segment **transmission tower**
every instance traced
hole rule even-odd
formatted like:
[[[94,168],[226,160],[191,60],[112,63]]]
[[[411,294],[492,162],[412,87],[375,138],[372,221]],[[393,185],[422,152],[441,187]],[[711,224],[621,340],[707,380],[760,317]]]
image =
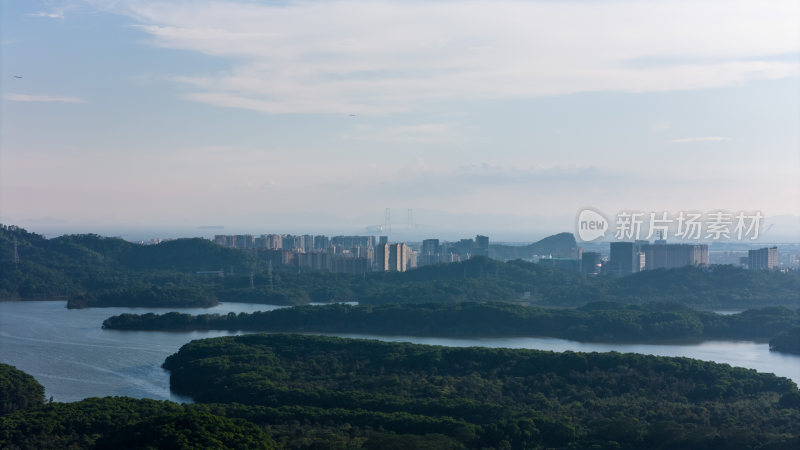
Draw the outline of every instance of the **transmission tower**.
[[[18,240],[14,239],[13,259],[15,265],[15,269],[18,269],[19,259],[18,248],[17,241]]]
[[[273,290],[273,269],[272,260],[270,260],[268,264],[268,273],[270,285],[270,290]]]

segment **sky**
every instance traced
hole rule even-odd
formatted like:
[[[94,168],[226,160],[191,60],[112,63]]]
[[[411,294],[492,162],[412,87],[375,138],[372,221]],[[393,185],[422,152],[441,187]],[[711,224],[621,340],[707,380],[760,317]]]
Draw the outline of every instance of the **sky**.
[[[298,1],[0,0],[0,222],[38,230],[152,229],[216,225],[253,232],[363,232],[384,224],[387,207],[395,230],[405,225],[423,233],[512,234],[521,240],[572,227],[578,210],[587,206],[612,215],[618,211],[760,211],[769,218],[800,214],[800,7],[796,1],[679,0],[567,1]]]

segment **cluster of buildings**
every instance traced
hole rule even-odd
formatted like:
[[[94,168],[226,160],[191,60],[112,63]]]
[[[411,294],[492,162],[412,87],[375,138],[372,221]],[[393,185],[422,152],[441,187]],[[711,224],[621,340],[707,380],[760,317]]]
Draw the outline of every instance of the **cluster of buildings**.
[[[660,239],[653,242],[638,240],[634,242],[612,242],[610,248],[610,255],[606,271],[622,275],[647,270],[677,268],[687,266],[695,266],[708,265],[709,261],[708,244],[667,244],[665,240]]]
[[[437,239],[429,239],[423,240],[419,250],[419,265],[426,265],[444,263],[457,262],[477,256],[489,256],[489,240],[488,236],[478,235],[473,239],[462,239],[456,242],[448,242]]]
[[[456,242],[441,242],[437,239],[424,240],[420,246],[412,246],[406,243],[390,243],[387,236],[337,236],[331,237],[320,235],[263,234],[259,236],[247,235],[217,235],[213,238],[215,243],[224,247],[256,251],[266,261],[276,265],[288,265],[316,270],[326,270],[338,273],[364,273],[374,271],[391,271],[402,272],[420,266],[450,262],[456,262],[480,255],[488,256],[489,237],[479,235],[474,239],[462,239]]]
[[[256,251],[261,259],[276,265],[286,265],[315,270],[325,270],[337,273],[402,272],[421,266],[462,261],[477,256],[489,256],[489,237],[478,234],[474,239],[463,239],[452,242],[428,239],[416,244],[401,242],[389,242],[388,236],[344,236],[269,234],[257,236],[246,234],[242,235],[216,235],[213,242],[225,247]],[[565,258],[534,256],[534,260],[540,264],[563,270],[583,273],[589,276],[605,273],[625,275],[647,270],[679,268],[686,266],[703,266],[709,264],[709,249],[707,244],[669,244],[659,235],[655,241],[641,240],[630,242],[611,242],[609,258],[604,258],[598,251],[585,251],[578,247],[562,253]],[[748,257],[741,257],[741,265],[752,270],[772,270],[778,268],[778,253],[777,246],[748,251]]]
[[[741,264],[751,270],[774,270],[778,268],[778,251],[777,247],[770,247],[754,250],[748,250],[748,256],[741,259]]]
[[[598,252],[585,252],[578,248],[579,257],[575,259],[571,258],[542,258],[538,262],[555,268],[592,275],[603,273],[626,275],[647,270],[678,268],[688,266],[703,266],[709,264],[709,250],[707,244],[668,244],[662,238],[652,243],[643,239],[632,242],[611,242],[610,247],[610,256],[606,259]],[[751,270],[778,270],[778,253],[777,246],[748,251],[748,257],[741,257],[741,265]]]

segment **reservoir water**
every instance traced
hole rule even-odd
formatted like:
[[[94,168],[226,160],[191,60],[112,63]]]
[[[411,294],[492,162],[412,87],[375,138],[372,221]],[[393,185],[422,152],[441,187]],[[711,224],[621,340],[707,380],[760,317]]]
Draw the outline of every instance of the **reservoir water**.
[[[63,301],[44,301],[40,302],[0,302],[0,362],[12,365],[34,376],[46,388],[46,396],[58,401],[76,401],[87,397],[126,396],[185,402],[191,399],[172,394],[169,389],[169,373],[160,367],[164,359],[190,340],[236,334],[224,331],[160,332],[102,330],[101,323],[108,317],[126,312],[140,314],[148,312],[164,313],[170,310],[143,308],[103,308],[67,310]],[[667,356],[681,356],[739,366],[776,374],[800,383],[800,356],[769,352],[767,343],[744,341],[710,341],[688,344],[629,344],[585,343],[553,338],[447,338],[337,334],[344,337],[356,337],[451,346],[479,346],[536,349],[558,351],[603,352],[612,351],[629,352]],[[180,311],[191,314],[265,311],[275,309],[280,306],[224,303],[209,309],[184,309]]]

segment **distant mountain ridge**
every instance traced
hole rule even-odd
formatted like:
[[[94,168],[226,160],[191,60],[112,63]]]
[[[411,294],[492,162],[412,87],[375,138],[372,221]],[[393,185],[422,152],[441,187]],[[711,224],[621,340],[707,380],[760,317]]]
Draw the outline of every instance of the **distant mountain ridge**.
[[[491,244],[489,250],[489,256],[494,259],[502,260],[523,259],[529,260],[534,255],[550,255],[557,258],[573,258],[577,256],[577,243],[573,234],[568,232],[564,232],[549,236],[534,243],[522,246],[514,246],[499,244]]]

